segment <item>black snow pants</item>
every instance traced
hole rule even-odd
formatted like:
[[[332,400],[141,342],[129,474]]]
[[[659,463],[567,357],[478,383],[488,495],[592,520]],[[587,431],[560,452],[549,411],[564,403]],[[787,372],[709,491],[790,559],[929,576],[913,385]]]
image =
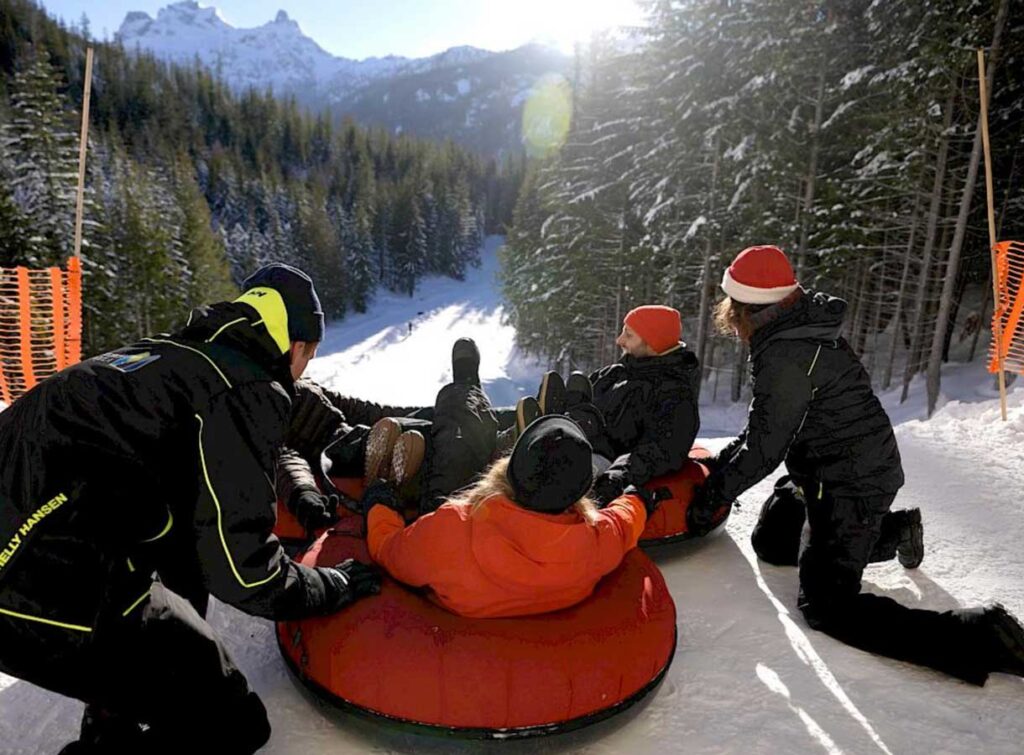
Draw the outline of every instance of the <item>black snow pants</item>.
[[[777,481],[772,494],[763,504],[751,536],[753,549],[760,559],[776,566],[797,566],[802,532],[806,521],[806,507],[804,494],[787,474]],[[882,519],[879,537],[872,549],[868,563],[879,563],[895,558],[906,515],[903,511],[887,511]]]
[[[981,609],[935,611],[909,608],[890,598],[861,592],[862,575],[881,537],[884,519],[896,495],[892,494],[857,498],[832,496],[826,490],[807,502],[807,518],[800,544],[798,605],[810,626],[854,647],[880,655],[933,668],[974,684],[984,684],[989,669],[984,650],[984,638],[978,622],[981,616]]]
[[[475,383],[450,383],[440,390],[435,400],[433,424],[431,429],[425,468],[424,489],[420,509],[422,514],[432,511],[442,504],[449,495],[473,482],[479,474],[485,470],[494,459],[497,445],[498,420],[483,389]]]
[[[125,616],[116,615],[105,623],[101,620],[92,632],[75,631],[0,614],[0,670],[41,687],[88,703],[82,731],[83,752],[112,752],[179,753],[188,751],[253,753],[267,742],[271,733],[266,709],[213,631],[188,602],[156,582],[146,600]],[[107,722],[97,722],[97,711]]]

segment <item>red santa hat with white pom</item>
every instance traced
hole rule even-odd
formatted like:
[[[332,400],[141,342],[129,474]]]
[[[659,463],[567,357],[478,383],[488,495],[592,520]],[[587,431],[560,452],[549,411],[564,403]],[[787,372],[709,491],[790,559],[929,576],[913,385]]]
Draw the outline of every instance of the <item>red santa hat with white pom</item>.
[[[724,273],[721,288],[733,300],[746,304],[765,305],[779,303],[799,287],[792,266],[783,251],[776,246],[764,245],[750,247],[742,251]]]

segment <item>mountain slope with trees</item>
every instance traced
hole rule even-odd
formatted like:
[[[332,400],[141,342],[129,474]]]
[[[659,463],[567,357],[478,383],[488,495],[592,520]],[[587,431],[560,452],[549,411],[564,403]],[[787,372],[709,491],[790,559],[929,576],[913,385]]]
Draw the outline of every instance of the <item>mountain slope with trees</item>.
[[[329,319],[365,309],[377,284],[411,293],[422,274],[439,273],[460,278],[467,265],[476,264],[483,234],[502,227],[510,213],[522,164],[486,162],[449,143],[434,144],[358,127],[349,121],[338,127],[328,115],[308,116],[295,102],[253,92],[237,95],[204,69],[166,64],[146,55],[128,54],[118,45],[96,44],[83,251],[86,354],[172,325],[191,306],[229,296],[248,273],[267,261],[285,261],[309,271],[316,281]],[[61,264],[71,253],[79,121],[87,37],[63,28],[29,0],[0,0],[0,266]]]

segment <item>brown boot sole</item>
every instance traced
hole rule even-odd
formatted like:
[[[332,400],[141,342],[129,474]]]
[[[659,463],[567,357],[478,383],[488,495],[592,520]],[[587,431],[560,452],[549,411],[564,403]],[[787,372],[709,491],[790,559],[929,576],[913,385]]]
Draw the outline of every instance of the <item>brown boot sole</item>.
[[[392,456],[391,473],[391,478],[395,484],[400,485],[413,477],[417,472],[422,464],[425,454],[425,440],[422,434],[414,429],[402,433],[395,444]]]
[[[390,474],[390,465],[395,444],[401,432],[401,427],[395,419],[387,417],[376,422],[371,430],[367,440],[365,456],[364,481],[367,485],[377,479],[386,479]]]

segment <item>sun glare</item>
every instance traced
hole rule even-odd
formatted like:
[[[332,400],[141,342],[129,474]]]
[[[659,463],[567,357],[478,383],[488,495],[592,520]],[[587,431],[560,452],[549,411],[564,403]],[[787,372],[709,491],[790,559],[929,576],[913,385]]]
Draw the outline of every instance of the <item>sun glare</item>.
[[[571,52],[576,43],[587,43],[595,32],[626,26],[639,24],[644,16],[633,0],[532,0],[523,0],[512,5],[516,36],[530,38],[552,42],[565,52]],[[514,30],[507,29],[510,36]]]

